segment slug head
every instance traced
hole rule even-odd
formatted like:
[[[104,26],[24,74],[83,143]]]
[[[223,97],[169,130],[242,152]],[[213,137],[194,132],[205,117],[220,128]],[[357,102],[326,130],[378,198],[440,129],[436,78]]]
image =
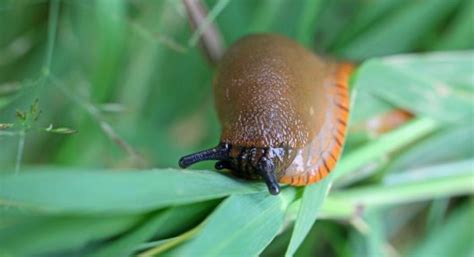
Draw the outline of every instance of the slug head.
[[[281,175],[282,171],[288,166],[291,155],[293,151],[283,148],[259,148],[234,146],[230,144],[221,143],[216,147],[202,151],[182,157],[179,161],[180,168],[186,168],[191,165],[198,162],[208,160],[218,160],[214,167],[219,170],[224,169],[230,169],[234,175],[247,179],[255,179],[262,178],[266,184],[270,193],[274,195],[278,194],[280,190],[278,179]]]

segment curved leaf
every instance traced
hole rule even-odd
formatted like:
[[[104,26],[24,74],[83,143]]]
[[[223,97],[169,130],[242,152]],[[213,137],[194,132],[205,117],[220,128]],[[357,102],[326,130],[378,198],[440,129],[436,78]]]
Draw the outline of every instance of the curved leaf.
[[[16,175],[0,175],[0,203],[25,207],[45,212],[66,213],[133,213],[142,212],[169,206],[196,202],[223,197],[235,193],[252,193],[266,190],[265,186],[260,183],[245,182],[230,178],[216,172],[165,169],[165,170],[133,171],[103,171],[49,172],[45,171],[39,172],[30,171]]]

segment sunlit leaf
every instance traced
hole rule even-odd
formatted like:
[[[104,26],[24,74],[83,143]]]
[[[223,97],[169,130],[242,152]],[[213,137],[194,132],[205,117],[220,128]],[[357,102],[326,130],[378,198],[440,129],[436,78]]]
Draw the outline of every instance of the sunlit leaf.
[[[167,169],[163,170],[135,171],[88,171],[84,170],[75,172],[37,172],[31,171],[13,175],[4,174],[0,175],[0,203],[9,205],[20,206],[43,212],[66,213],[137,213],[173,205],[196,202],[223,197],[235,193],[252,193],[262,191],[266,192],[265,186],[260,183],[249,183],[230,178],[216,172],[202,171],[176,170]]]

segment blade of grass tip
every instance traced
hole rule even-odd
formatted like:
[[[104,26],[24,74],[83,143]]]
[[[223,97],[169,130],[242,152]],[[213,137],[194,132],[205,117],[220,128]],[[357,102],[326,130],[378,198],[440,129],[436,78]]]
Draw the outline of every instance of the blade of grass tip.
[[[226,199],[208,218],[205,222],[202,229],[198,235],[190,241],[183,245],[169,252],[165,256],[205,256],[209,257],[216,256],[258,256],[277,234],[283,224],[286,209],[295,196],[295,190],[292,188],[285,188],[279,195],[275,196],[271,195],[266,192],[244,195],[233,195]]]
[[[196,46],[196,45],[199,40],[201,36],[206,30],[214,21],[217,17],[224,9],[228,4],[229,4],[230,0],[219,0],[212,9],[209,13],[205,20],[198,26],[196,30],[191,37],[188,42],[189,46],[193,46],[192,47]]]
[[[301,202],[290,241],[285,256],[294,256],[299,247],[306,237],[313,225],[319,213],[319,210],[323,204],[332,184],[332,174],[322,181],[309,186],[306,186],[304,190]]]
[[[375,161],[385,156],[390,153],[410,144],[428,134],[436,130],[439,126],[437,122],[429,118],[418,118],[399,128],[380,137],[375,141],[371,142],[348,154],[343,157],[338,164],[334,172],[335,174],[335,179],[338,179],[349,174],[351,172],[361,168],[368,163]]]
[[[297,37],[300,42],[307,47],[311,47],[313,42],[313,38],[316,30],[316,22],[319,16],[321,9],[322,3],[323,5],[324,0],[305,0],[302,8],[303,8],[298,25]]]

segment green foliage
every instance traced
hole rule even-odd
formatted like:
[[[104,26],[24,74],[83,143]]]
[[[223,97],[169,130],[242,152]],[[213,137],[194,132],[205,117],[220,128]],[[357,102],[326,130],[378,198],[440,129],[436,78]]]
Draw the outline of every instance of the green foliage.
[[[17,175],[13,174],[2,176],[0,195],[4,199],[8,199],[7,203],[15,206],[35,209],[42,212],[67,214],[76,213],[90,214],[95,213],[139,213],[161,208],[172,205],[179,205],[223,197],[231,194],[250,193],[267,190],[261,183],[245,183],[211,171],[197,171],[166,169],[164,170],[123,171],[107,171],[100,170],[83,172],[79,171],[69,172],[58,171],[52,172],[34,170]],[[49,183],[48,187],[43,186],[45,181]],[[87,184],[87,191],[83,186]]]
[[[376,0],[372,1],[320,0],[206,0],[212,15],[208,22],[215,21],[221,30],[227,46],[247,33],[270,32],[284,34],[323,54],[360,61],[360,65],[351,80],[351,119],[345,151],[335,170],[321,182],[304,188],[283,187],[281,195],[271,196],[261,182],[248,182],[213,171],[210,163],[195,165],[196,170],[177,170],[177,160],[183,155],[218,143],[220,129],[213,105],[212,87],[213,71],[201,54],[195,33],[190,30],[181,1],[149,1],[5,0],[0,4],[0,43],[0,256],[245,256],[438,256],[470,256],[474,253],[472,228],[468,225],[472,216],[474,137],[474,59],[473,2],[466,0]],[[413,119],[385,133],[371,131],[367,125],[376,117],[400,107],[416,115]]]

